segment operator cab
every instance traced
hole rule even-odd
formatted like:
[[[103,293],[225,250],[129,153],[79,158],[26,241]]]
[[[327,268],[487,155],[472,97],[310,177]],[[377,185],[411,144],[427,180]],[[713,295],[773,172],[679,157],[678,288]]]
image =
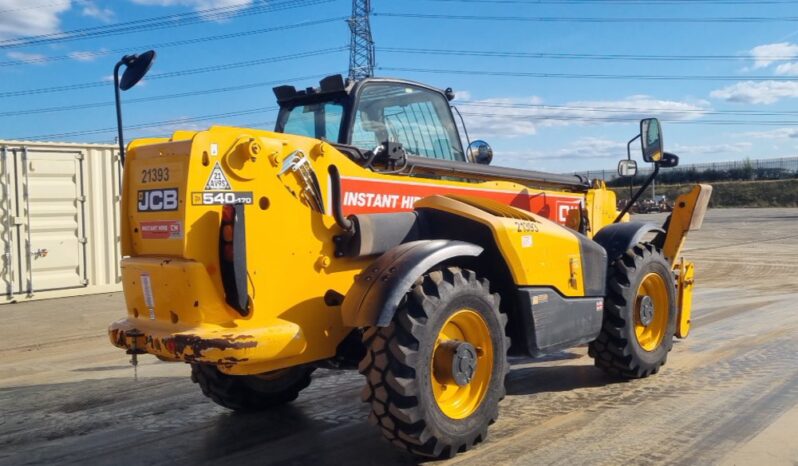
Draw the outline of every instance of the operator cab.
[[[466,162],[466,156],[449,103],[455,96],[450,88],[444,91],[418,83],[404,80],[381,78],[369,78],[358,81],[345,81],[340,74],[321,79],[320,87],[297,90],[292,86],[280,86],[273,89],[280,108],[275,128],[276,132],[295,134],[326,140],[348,154],[354,160],[369,167],[374,163],[386,165],[401,163],[403,158],[400,154],[447,161]]]

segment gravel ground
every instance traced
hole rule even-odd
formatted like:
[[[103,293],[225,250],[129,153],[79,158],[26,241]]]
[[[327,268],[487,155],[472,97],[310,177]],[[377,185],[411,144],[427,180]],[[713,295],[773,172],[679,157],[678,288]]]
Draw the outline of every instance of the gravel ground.
[[[583,347],[537,360],[515,359],[499,421],[491,428],[489,439],[479,447],[448,462],[467,465],[504,464],[659,464],[798,465],[798,274],[798,209],[711,209],[702,230],[689,237],[686,255],[698,264],[692,335],[677,344],[660,374],[640,381],[615,382],[594,368]],[[135,381],[126,355],[110,346],[104,334],[107,324],[124,314],[121,294],[0,305],[0,464],[355,464],[414,464],[415,459],[392,449],[366,422],[367,406],[358,401],[363,380],[354,372],[316,371],[312,385],[293,404],[264,414],[236,415],[206,400],[188,378],[188,367],[143,357]],[[662,222],[663,215],[637,216]]]

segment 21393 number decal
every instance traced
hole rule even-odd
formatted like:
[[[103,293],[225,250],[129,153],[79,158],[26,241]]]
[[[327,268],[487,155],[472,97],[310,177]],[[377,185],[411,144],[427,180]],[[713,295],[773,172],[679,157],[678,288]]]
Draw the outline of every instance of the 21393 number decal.
[[[517,228],[517,232],[522,233],[535,232],[539,232],[539,227],[534,222],[522,221],[516,221],[515,224]]]
[[[170,180],[170,172],[168,167],[158,167],[156,168],[142,169],[141,174],[141,184],[150,183],[165,182]]]

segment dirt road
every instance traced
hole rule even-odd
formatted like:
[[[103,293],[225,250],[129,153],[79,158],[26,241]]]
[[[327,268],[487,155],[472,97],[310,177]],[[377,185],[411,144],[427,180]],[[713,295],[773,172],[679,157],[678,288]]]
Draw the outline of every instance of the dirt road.
[[[698,263],[693,332],[686,341],[677,341],[664,369],[655,377],[631,382],[615,382],[593,368],[583,349],[559,353],[540,360],[514,360],[499,421],[490,429],[489,441],[449,462],[453,464],[481,465],[518,464],[743,464],[798,465],[798,240],[798,209],[711,210],[702,230],[689,238],[687,255]],[[313,384],[295,403],[267,414],[235,415],[206,400],[188,377],[187,366],[163,363],[144,357],[135,382],[126,356],[109,345],[103,332],[106,325],[123,314],[121,295],[100,296],[0,306],[0,464],[334,464],[414,464],[414,459],[392,449],[365,421],[368,407],[358,401],[362,382],[358,374],[317,371]]]

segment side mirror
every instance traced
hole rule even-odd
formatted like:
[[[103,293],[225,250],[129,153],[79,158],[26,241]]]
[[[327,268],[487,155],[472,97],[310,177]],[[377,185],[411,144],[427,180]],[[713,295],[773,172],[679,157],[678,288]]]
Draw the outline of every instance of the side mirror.
[[[630,160],[624,159],[619,162],[617,170],[619,176],[624,177],[634,177],[637,173],[637,164],[635,160]]]
[[[122,91],[126,91],[135,86],[147,73],[150,69],[156,56],[155,51],[151,50],[138,55],[126,56],[122,59],[121,63],[125,64],[126,68],[120,80],[119,87]]]
[[[467,150],[467,156],[469,161],[480,164],[488,165],[492,162],[493,154],[491,146],[483,140],[478,140],[470,143]]]
[[[113,73],[118,140],[120,160],[123,167],[125,162],[125,149],[122,120],[121,99],[121,91],[127,91],[136,85],[147,73],[150,69],[156,57],[156,53],[153,49],[138,55],[125,55],[116,63]],[[125,70],[120,80],[119,73],[120,69],[124,64]]]
[[[642,151],[643,161],[650,163],[656,163],[663,159],[663,141],[661,129],[659,121],[655,118],[641,119],[640,126],[640,130]]]

